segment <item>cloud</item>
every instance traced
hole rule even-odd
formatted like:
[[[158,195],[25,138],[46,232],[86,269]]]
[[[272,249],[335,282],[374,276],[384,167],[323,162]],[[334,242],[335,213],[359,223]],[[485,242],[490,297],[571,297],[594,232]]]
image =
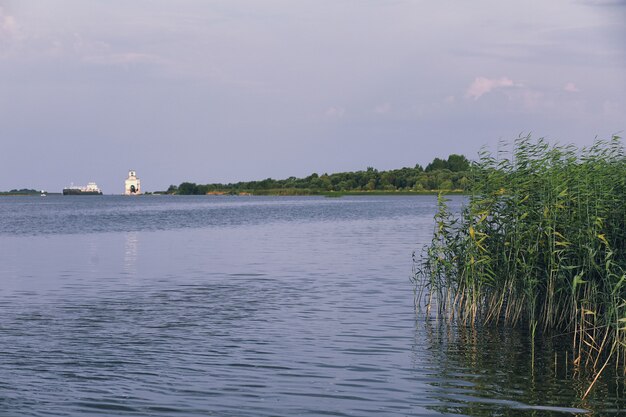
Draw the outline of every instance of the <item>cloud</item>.
[[[124,53],[116,53],[97,55],[92,55],[84,57],[84,61],[89,63],[103,65],[122,65],[145,64],[160,63],[161,59],[155,55],[133,52],[128,52]]]
[[[2,7],[0,7],[0,42],[7,40],[21,39],[20,27],[14,17],[5,13]]]
[[[511,87],[516,85],[512,80],[506,77],[496,78],[491,79],[483,77],[477,77],[473,82],[468,88],[466,92],[466,97],[471,98],[475,100],[479,99],[481,96],[492,91],[496,89],[502,88]]]
[[[345,114],[345,109],[341,107],[332,106],[326,110],[326,116],[330,118],[342,118]]]
[[[626,0],[583,0],[582,3],[591,6],[626,6]]]
[[[550,108],[554,106],[554,101],[546,97],[546,94],[540,91],[530,90],[523,90],[520,95],[522,103],[524,109],[528,111],[532,111],[536,112],[545,109]]]
[[[569,82],[564,85],[563,90],[567,92],[576,93],[580,91],[574,83],[570,82]]]

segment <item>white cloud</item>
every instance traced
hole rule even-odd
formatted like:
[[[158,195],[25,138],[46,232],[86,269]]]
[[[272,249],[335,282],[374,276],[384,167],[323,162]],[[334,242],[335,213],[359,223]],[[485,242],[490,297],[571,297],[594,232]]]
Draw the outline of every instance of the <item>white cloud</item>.
[[[524,109],[528,111],[538,111],[542,109],[546,109],[555,106],[552,100],[547,98],[543,92],[531,90],[523,90],[520,95]]]
[[[326,116],[330,118],[342,118],[345,114],[345,108],[334,106],[332,106],[326,110]]]
[[[2,7],[0,7],[0,42],[7,40],[13,40],[21,38],[20,28],[17,22],[14,17],[5,13]]]
[[[516,85],[512,80],[506,77],[496,78],[491,79],[483,77],[477,77],[468,88],[466,92],[466,97],[476,100],[483,95],[492,91],[495,89],[502,88],[511,87]]]
[[[564,87],[563,86],[564,91],[569,92],[576,93],[580,91],[574,83],[570,82],[566,83]]]
[[[98,55],[92,55],[84,57],[84,61],[90,63],[104,65],[125,65],[158,63],[162,60],[158,57],[153,55],[133,52],[127,52],[125,53],[117,53]]]
[[[625,4],[624,0],[583,0],[582,3],[585,4],[592,6],[621,6],[625,5]]]

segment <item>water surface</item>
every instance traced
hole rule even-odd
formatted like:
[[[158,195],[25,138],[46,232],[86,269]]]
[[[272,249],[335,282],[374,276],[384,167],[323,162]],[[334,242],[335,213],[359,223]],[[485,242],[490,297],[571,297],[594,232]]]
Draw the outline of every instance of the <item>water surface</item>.
[[[589,381],[564,365],[568,355],[547,343],[537,346],[535,361],[531,361],[528,339],[524,333],[500,330],[476,332],[446,326],[415,314],[411,281],[411,254],[430,240],[436,197],[265,198],[257,197],[51,197],[0,198],[0,415],[41,416],[160,416],[261,416],[552,415],[617,414],[625,407],[623,379],[613,377],[601,378],[589,399],[579,400]],[[457,209],[463,200],[455,196],[451,205]]]

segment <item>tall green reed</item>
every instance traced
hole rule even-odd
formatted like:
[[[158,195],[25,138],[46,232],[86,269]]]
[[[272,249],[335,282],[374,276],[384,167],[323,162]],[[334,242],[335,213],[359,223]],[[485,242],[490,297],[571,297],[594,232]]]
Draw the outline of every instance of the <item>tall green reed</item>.
[[[579,150],[572,146],[553,146],[544,140],[523,137],[513,142],[511,150],[505,143],[496,155],[483,151],[471,169],[471,192],[467,204],[457,217],[450,212],[444,196],[440,196],[433,239],[416,265],[416,307],[468,325],[502,324],[512,326],[528,326],[534,336],[536,328],[545,333],[571,334],[575,364],[599,370],[609,362],[623,368],[626,361],[626,161],[620,138],[614,137],[609,141],[597,141],[593,146]]]

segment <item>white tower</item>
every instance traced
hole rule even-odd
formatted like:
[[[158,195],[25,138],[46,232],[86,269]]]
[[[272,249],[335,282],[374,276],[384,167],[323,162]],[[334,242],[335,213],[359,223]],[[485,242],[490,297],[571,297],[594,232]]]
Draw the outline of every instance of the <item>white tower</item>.
[[[135,195],[141,193],[140,182],[139,178],[137,178],[135,170],[130,170],[127,178],[125,181],[125,190],[124,195]]]

